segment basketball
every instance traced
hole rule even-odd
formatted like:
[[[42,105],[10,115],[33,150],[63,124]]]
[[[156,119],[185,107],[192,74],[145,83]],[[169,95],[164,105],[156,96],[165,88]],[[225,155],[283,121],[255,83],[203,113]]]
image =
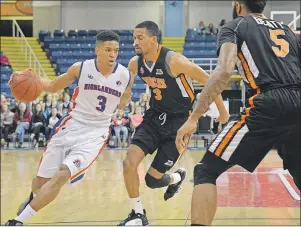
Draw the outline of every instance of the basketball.
[[[9,82],[10,89],[12,93],[13,96],[18,100],[22,102],[31,102],[35,100],[40,94],[42,91],[42,83],[39,76],[33,71],[30,68],[26,70],[14,73],[11,77],[11,79]]]

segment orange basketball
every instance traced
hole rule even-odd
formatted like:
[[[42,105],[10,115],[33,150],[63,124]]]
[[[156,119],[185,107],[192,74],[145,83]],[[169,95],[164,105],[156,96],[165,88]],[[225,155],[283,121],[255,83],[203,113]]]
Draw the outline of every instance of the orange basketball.
[[[14,73],[11,77],[9,83],[12,94],[16,99],[22,102],[31,102],[38,98],[42,91],[42,83],[40,78],[35,72],[30,69]]]

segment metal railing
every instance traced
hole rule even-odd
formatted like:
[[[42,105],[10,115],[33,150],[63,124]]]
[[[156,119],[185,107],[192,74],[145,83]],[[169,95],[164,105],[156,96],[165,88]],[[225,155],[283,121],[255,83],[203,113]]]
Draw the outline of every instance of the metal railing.
[[[202,68],[209,74],[211,74],[217,64],[217,58],[189,58],[189,60],[198,65]],[[242,83],[241,95],[241,99],[243,106],[244,108],[245,106],[245,98],[246,88],[244,83]],[[193,81],[193,85],[195,89],[199,89],[203,87],[203,85],[201,85],[197,82]],[[241,77],[239,76],[232,76],[232,78],[237,79],[241,79]],[[233,74],[237,74],[239,73],[235,70],[234,69]]]
[[[23,52],[25,56],[25,59],[28,60],[29,68],[30,68],[40,76],[45,77],[47,76],[43,68],[32,49],[22,31],[16,20],[13,20],[12,27],[14,40],[19,44],[21,45],[21,52]]]

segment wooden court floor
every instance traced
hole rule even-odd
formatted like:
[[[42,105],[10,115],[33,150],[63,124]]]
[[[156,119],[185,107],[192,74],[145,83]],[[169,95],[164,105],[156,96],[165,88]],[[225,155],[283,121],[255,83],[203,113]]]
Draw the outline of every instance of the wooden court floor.
[[[300,225],[300,201],[295,199],[300,195],[292,180],[291,176],[281,171],[281,161],[275,152],[270,152],[252,175],[239,167],[234,167],[219,177],[218,182],[218,209],[213,225]],[[130,210],[130,203],[123,183],[122,164],[126,151],[122,150],[105,150],[90,168],[84,180],[76,187],[66,185],[53,203],[43,209],[28,221],[26,225],[116,225],[122,220],[126,218]],[[203,155],[204,151],[191,150],[187,152],[180,162],[174,168],[183,167],[187,169],[187,177],[180,193],[170,200],[165,202],[163,196],[165,189],[148,189],[144,183],[144,176],[153,158],[149,155],[139,167],[141,197],[143,205],[146,210],[150,225],[190,225],[190,205],[193,186],[192,182],[193,168]],[[9,219],[14,218],[19,205],[30,193],[31,182],[36,173],[38,163],[42,150],[1,150],[1,226]]]

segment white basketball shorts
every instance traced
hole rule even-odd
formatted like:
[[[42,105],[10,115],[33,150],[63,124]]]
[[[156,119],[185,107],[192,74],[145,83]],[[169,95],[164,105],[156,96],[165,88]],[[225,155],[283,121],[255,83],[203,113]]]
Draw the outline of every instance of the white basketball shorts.
[[[57,122],[53,129],[53,134],[42,155],[38,171],[37,176],[45,178],[52,178],[60,168],[62,164],[66,165],[69,169],[71,173],[70,182],[72,184],[81,180],[84,176],[88,168],[96,159],[103,149],[109,136],[109,127],[101,127],[101,125],[90,126],[80,123],[72,118],[70,115],[66,115]]]

